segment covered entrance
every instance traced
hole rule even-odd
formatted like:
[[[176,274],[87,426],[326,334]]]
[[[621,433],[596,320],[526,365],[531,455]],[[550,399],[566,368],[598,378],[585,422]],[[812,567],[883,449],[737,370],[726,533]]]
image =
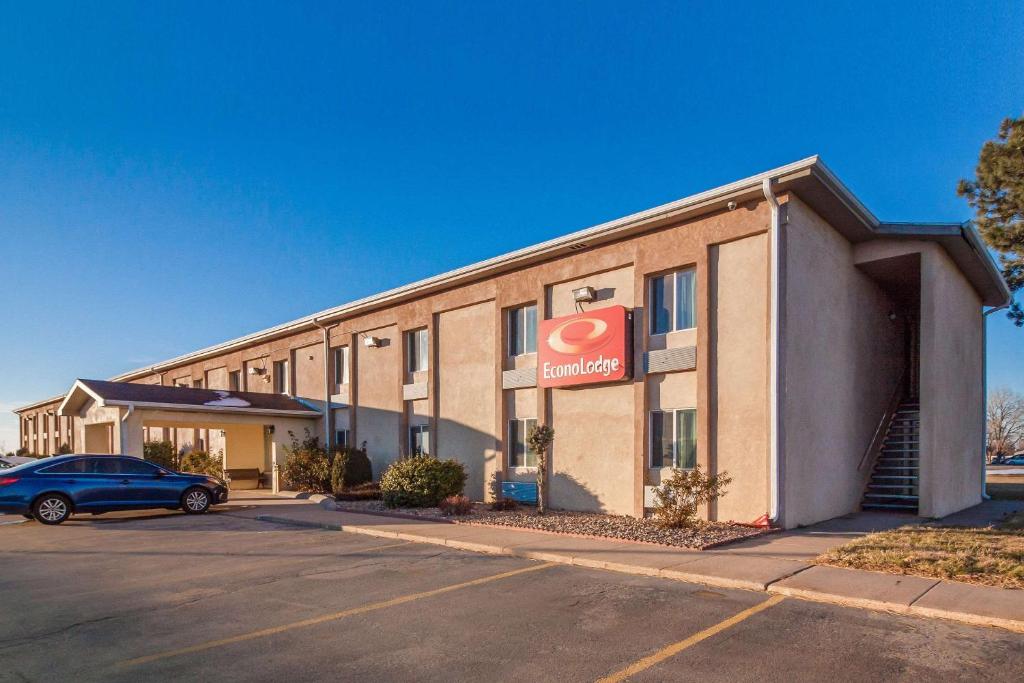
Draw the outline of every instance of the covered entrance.
[[[293,437],[302,439],[306,432],[317,434],[322,416],[320,411],[297,399],[285,395],[149,385],[81,379],[76,381],[59,408],[59,414],[80,417],[80,431],[75,441],[85,445],[85,452],[143,457],[146,441],[170,441],[178,448],[204,450],[222,456],[224,470],[245,471],[245,475],[233,483],[233,488],[256,488],[261,477],[267,482],[271,479],[275,464],[284,461],[283,447],[290,444]]]

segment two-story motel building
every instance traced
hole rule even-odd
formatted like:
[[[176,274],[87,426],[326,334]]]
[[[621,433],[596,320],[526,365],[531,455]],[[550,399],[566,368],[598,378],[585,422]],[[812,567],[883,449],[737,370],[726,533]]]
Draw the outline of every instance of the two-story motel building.
[[[294,434],[367,447],[377,476],[391,461],[418,450],[464,462],[470,475],[466,495],[485,500],[492,482],[535,477],[524,435],[538,421],[554,426],[549,505],[640,516],[650,504],[650,490],[675,466],[728,472],[734,480],[726,496],[705,511],[711,519],[751,521],[764,515],[787,527],[816,522],[867,506],[941,516],[980,502],[983,483],[984,307],[1003,306],[1010,293],[971,225],[880,222],[815,156],[680,200],[112,378],[109,382],[79,380],[63,395],[18,409],[22,446],[46,455],[65,443],[77,451],[141,454],[146,438],[223,451],[227,467],[269,469]]]

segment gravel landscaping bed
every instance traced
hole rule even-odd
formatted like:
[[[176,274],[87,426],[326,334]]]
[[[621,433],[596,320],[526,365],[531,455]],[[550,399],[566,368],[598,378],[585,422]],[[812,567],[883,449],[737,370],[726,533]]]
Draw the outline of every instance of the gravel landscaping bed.
[[[728,523],[704,522],[693,528],[667,529],[650,520],[624,516],[550,510],[544,515],[537,515],[533,508],[524,506],[512,511],[493,511],[485,504],[476,504],[471,514],[459,517],[446,517],[436,508],[386,508],[382,502],[378,501],[340,501],[336,503],[337,509],[355,512],[396,514],[432,519],[440,519],[462,524],[496,525],[558,533],[645,542],[692,549],[699,549],[761,535],[770,530]]]

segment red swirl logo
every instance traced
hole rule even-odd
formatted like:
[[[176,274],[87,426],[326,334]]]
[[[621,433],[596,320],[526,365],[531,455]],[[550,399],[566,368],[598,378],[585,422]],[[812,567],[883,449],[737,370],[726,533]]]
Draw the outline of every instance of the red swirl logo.
[[[593,352],[607,345],[612,340],[613,335],[607,321],[597,318],[586,317],[569,320],[558,325],[550,331],[547,341],[549,347],[555,352],[567,355],[579,355]]]

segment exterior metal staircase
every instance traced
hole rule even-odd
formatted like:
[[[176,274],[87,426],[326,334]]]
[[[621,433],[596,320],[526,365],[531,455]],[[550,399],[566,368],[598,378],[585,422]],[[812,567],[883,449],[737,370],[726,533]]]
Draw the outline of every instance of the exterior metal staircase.
[[[919,405],[916,399],[901,402],[890,420],[882,446],[874,466],[861,506],[863,510],[885,510],[914,513],[918,512],[919,496]]]

